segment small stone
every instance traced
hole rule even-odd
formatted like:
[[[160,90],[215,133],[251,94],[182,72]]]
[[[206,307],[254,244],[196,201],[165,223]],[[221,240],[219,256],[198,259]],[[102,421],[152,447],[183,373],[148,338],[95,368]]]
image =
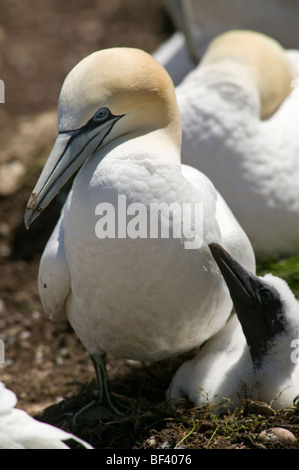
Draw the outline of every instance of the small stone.
[[[156,439],[153,437],[151,437],[147,439],[146,444],[151,447],[155,447],[156,445]]]
[[[293,433],[288,430],[284,428],[278,427],[274,427],[268,429],[261,432],[258,437],[259,439],[264,441],[279,442],[286,447],[288,447],[292,445],[296,440],[296,438]]]
[[[24,340],[28,339],[29,337],[30,339],[31,333],[31,332],[27,330],[25,330],[20,333],[20,338]]]
[[[41,313],[38,311],[33,311],[32,314],[31,313],[33,319],[39,319],[41,317]]]
[[[275,415],[276,411],[268,404],[264,402],[260,401],[256,401],[249,399],[245,399],[241,402],[243,402],[244,410],[247,413],[259,414],[261,415],[268,416]]]

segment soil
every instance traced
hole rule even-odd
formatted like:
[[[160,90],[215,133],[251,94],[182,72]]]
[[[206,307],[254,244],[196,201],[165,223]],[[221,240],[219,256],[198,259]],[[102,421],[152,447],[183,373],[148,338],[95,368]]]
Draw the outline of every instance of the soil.
[[[128,411],[121,420],[100,420],[95,412],[74,423],[73,416],[77,411],[95,397],[96,389],[94,369],[88,354],[68,324],[55,324],[44,316],[37,289],[37,278],[40,256],[57,219],[61,205],[59,198],[26,232],[23,221],[24,208],[40,172],[40,168],[54,141],[56,129],[56,106],[61,85],[68,71],[83,57],[96,50],[113,46],[133,46],[152,52],[175,30],[163,7],[162,0],[108,0],[75,0],[63,2],[56,0],[9,0],[1,2],[0,35],[0,52],[1,78],[5,84],[5,103],[0,105],[0,162],[9,161],[8,169],[18,172],[19,164],[27,167],[17,184],[0,191],[0,336],[5,346],[5,362],[0,365],[0,378],[18,397],[18,406],[36,418],[63,428],[85,439],[98,449],[158,449],[241,448],[266,448],[283,447],[278,443],[261,443],[256,437],[261,430],[275,425],[287,428],[299,437],[298,408],[275,414],[254,413],[247,407],[231,415],[216,420],[211,409],[197,410],[184,401],[176,411],[169,409],[165,400],[165,391],[175,370],[184,358],[150,364],[121,360],[108,355],[107,362],[111,388],[116,393],[130,398]]]

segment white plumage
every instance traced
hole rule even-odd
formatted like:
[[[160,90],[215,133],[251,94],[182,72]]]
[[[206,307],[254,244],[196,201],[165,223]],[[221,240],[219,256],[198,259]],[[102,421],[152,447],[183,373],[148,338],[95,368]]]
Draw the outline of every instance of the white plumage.
[[[51,425],[39,421],[33,418],[23,410],[15,408],[17,402],[17,398],[14,392],[6,388],[4,384],[0,381],[0,449],[70,449],[65,441],[73,440],[80,444],[85,448],[92,449],[92,446],[72,434]]]
[[[120,48],[97,52],[83,60],[70,72],[62,88],[59,103],[59,137],[29,201],[25,217],[27,226],[51,200],[70,175],[85,161],[77,175],[57,226],[46,247],[41,260],[39,275],[39,291],[45,311],[54,318],[66,314],[79,337],[92,357],[103,357],[106,351],[123,358],[154,361],[180,354],[200,344],[221,329],[229,316],[232,304],[227,288],[209,251],[208,242],[216,239],[229,249],[249,269],[255,270],[255,260],[250,242],[212,183],[199,171],[180,164],[181,127],[173,84],[163,67],[149,55],[139,50]],[[169,221],[172,227],[184,204],[199,204],[203,210],[203,225],[197,226],[193,215],[193,225],[203,237],[203,243],[195,249],[185,249],[189,238],[182,224],[177,237],[117,237],[99,239],[94,231],[97,223],[96,206],[109,203],[118,213],[118,196],[125,196],[128,206],[138,203],[149,212],[152,203],[175,204],[175,210]]]
[[[229,266],[230,272],[227,281],[234,299],[237,313],[232,316],[222,330],[213,338],[206,343],[195,358],[183,364],[176,373],[168,390],[168,398],[173,402],[185,396],[198,407],[209,402],[217,405],[214,411],[219,412],[242,405],[242,400],[248,398],[269,403],[275,410],[292,406],[299,393],[299,304],[285,281],[270,274],[258,278],[249,273],[226,257],[224,269]],[[258,342],[258,338],[261,333],[263,342]],[[238,285],[235,280],[240,275]]]
[[[299,51],[285,51],[275,41],[261,34],[245,31],[232,31],[216,38],[210,45],[204,57],[196,69],[188,74],[176,89],[177,97],[182,119],[183,136],[182,143],[182,161],[204,172],[213,182],[223,196],[251,241],[256,255],[260,259],[295,254],[299,248],[299,200],[298,196],[299,178],[299,140],[298,136],[299,116],[298,93],[291,87],[292,81],[299,73]]]

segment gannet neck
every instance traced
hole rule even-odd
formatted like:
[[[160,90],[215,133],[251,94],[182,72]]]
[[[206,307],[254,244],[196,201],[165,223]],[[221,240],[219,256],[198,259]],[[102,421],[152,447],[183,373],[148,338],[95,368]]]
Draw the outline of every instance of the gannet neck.
[[[80,128],[91,118],[99,108],[107,107],[114,116],[126,115],[127,118],[122,130],[123,134],[153,131],[157,129],[162,129],[169,134],[179,148],[181,144],[181,133],[180,116],[176,100],[173,82],[164,68],[151,56],[145,52],[138,49],[125,48],[114,48],[98,51],[85,58],[74,67],[64,81],[59,99],[58,116],[58,131],[72,130]]]
[[[219,78],[221,80],[221,74],[236,76],[245,81],[250,81],[258,90],[260,98],[261,108],[260,114],[262,119],[270,118],[278,108],[286,97],[291,91],[291,82],[294,77],[291,66],[284,53],[284,49],[275,40],[257,32],[242,30],[236,30],[222,34],[212,41],[200,64],[200,68],[213,67],[213,71],[218,70]]]

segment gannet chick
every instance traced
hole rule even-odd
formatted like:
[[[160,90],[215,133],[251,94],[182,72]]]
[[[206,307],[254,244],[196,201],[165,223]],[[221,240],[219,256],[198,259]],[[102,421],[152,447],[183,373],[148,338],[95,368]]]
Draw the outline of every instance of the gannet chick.
[[[259,278],[245,269],[220,246],[214,243],[209,246],[228,285],[236,311],[222,330],[204,345],[196,357],[182,365],[175,375],[168,391],[169,400],[174,400],[186,396],[197,406],[211,402],[217,404],[216,412],[239,406],[244,398],[263,401],[271,405],[274,410],[292,406],[299,392],[299,304],[285,281],[270,274]]]
[[[118,357],[151,362],[178,355],[199,345],[223,327],[230,313],[232,305],[228,290],[208,247],[208,241],[214,239],[225,246],[249,269],[255,270],[255,258],[250,242],[224,201],[206,176],[194,169],[180,164],[181,127],[173,83],[164,68],[148,54],[140,50],[128,48],[114,48],[96,52],[81,61],[68,75],[61,89],[58,110],[58,138],[26,207],[25,222],[27,227],[49,203],[72,174],[80,168],[59,220],[42,256],[39,272],[39,292],[44,309],[54,320],[67,317],[94,362],[100,390],[99,402],[117,414],[119,410],[109,392],[104,355],[108,352]],[[159,231],[155,230],[155,222],[160,222]]]
[[[299,51],[285,51],[276,41],[262,34],[250,31],[230,31],[219,36],[212,41],[197,68],[188,74],[176,89],[177,97],[182,119],[182,162],[193,166],[206,174],[213,182],[224,198],[250,239],[258,259],[291,255],[299,251],[299,228],[298,224],[299,208],[298,190],[299,180],[299,140],[298,136],[299,116],[298,96],[291,86],[292,80],[299,75]]]
[[[17,398],[14,392],[6,388],[4,384],[0,381],[0,449],[69,449],[69,446],[64,441],[73,440],[81,444],[84,448],[93,449],[89,444],[70,433],[48,424],[38,421],[30,416],[23,410],[15,408],[17,402]]]

